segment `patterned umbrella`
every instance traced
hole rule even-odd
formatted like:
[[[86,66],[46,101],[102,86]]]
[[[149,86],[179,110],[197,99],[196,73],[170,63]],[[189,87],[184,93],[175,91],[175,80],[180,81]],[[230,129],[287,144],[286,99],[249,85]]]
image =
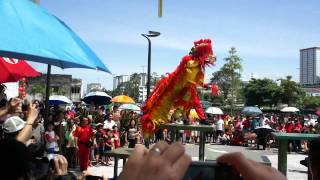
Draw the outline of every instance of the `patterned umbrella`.
[[[27,63],[23,60],[15,59],[14,58],[0,57],[0,70],[1,74],[0,79],[0,83],[11,82],[15,82],[25,77],[33,77],[40,76],[40,73],[38,72],[34,69]]]

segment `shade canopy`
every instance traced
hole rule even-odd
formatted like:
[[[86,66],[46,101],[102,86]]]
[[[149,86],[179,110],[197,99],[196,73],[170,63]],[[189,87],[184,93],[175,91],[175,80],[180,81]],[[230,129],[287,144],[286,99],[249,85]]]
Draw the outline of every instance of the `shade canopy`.
[[[14,58],[0,57],[0,83],[11,82],[15,82],[23,78],[28,77],[33,77],[40,76],[40,73],[38,72],[34,69],[27,63],[23,60],[15,59]]]
[[[53,95],[49,97],[49,104],[52,105],[61,105],[68,104],[72,104],[72,101],[68,98],[66,96],[58,95]]]
[[[207,108],[205,112],[209,114],[220,115],[224,114],[223,113],[223,112],[220,108],[216,107],[211,107]]]
[[[118,95],[120,96],[115,96],[114,99],[113,97],[111,101],[117,103],[123,103],[132,104],[136,102],[130,97],[125,95]]]
[[[298,108],[292,107],[285,107],[280,110],[282,112],[297,112],[300,110]]]
[[[91,104],[92,102],[97,105],[103,105],[110,104],[111,96],[110,96],[104,92],[96,91],[98,92],[91,92],[86,95],[83,99],[84,102],[88,104]]]
[[[110,73],[110,71],[87,45],[62,21],[36,4],[29,0],[0,0],[0,56],[22,59],[42,63],[49,64],[63,68],[85,68],[96,69]]]

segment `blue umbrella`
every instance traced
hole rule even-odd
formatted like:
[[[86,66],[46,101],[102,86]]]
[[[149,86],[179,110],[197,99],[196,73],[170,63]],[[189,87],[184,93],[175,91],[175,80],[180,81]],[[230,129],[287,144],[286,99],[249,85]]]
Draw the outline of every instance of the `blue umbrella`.
[[[68,98],[64,96],[60,95],[52,95],[54,96],[50,96],[49,99],[49,104],[52,105],[59,105],[72,104],[72,101]]]
[[[48,105],[51,69],[51,64],[62,68],[83,68],[96,69],[111,73],[108,69],[89,47],[68,27],[65,23],[36,4],[28,0],[0,0],[0,56],[22,59],[48,64],[46,94],[46,108],[45,119],[47,119],[48,111]]]
[[[243,114],[249,116],[256,116],[263,113],[262,112],[258,107],[253,107],[247,106],[249,107],[245,107],[242,111]]]
[[[63,68],[87,68],[96,69],[111,73],[108,69],[89,47],[68,27],[65,23],[36,4],[28,0],[0,0],[0,56],[23,59],[57,66]]]

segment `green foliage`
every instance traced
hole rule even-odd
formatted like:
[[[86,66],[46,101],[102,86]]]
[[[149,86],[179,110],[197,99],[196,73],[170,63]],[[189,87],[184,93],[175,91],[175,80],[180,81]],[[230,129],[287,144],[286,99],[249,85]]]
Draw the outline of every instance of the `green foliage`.
[[[303,104],[304,108],[309,109],[314,109],[318,107],[320,107],[320,97],[318,96],[319,97],[306,96],[303,100]]]
[[[279,100],[280,91],[280,87],[271,79],[263,78],[265,79],[254,79],[254,78],[250,80],[248,85],[244,88],[244,95],[246,99],[246,100],[245,104],[249,106],[256,105],[262,106],[265,105],[271,106],[277,104]]]
[[[34,84],[36,85],[32,85],[30,89],[31,93],[34,94],[38,93],[43,94],[45,93],[45,86],[40,84]]]
[[[238,96],[240,92],[241,81],[240,77],[241,77],[242,66],[241,63],[241,59],[237,54],[236,48],[232,47],[229,51],[229,56],[224,59],[225,63],[220,70],[217,71],[212,74],[211,82],[215,82],[218,84],[219,90],[222,94],[223,97],[225,97],[226,104],[230,105],[232,110],[234,107],[235,101],[237,101]]]
[[[281,98],[281,102],[287,104],[291,106],[296,105],[305,97],[305,93],[299,84],[291,80],[292,78],[291,76],[287,76],[286,79],[280,79],[280,84]]]
[[[291,80],[292,76],[288,76],[284,79],[279,79],[281,85],[278,85],[275,81],[266,78],[262,79],[251,79],[248,85],[244,89],[244,93],[246,100],[246,105],[255,105],[262,106],[266,105],[270,106],[275,105],[278,103],[288,104],[290,106],[294,106],[302,108],[309,104],[312,106],[316,106],[317,100],[311,97],[305,97],[305,93],[301,86],[297,83]]]

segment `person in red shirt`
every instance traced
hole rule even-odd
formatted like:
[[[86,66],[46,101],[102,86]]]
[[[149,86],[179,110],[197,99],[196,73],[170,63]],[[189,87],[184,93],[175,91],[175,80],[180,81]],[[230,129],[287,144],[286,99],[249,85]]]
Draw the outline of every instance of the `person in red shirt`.
[[[86,118],[82,118],[80,126],[79,125],[74,133],[76,143],[76,147],[78,151],[79,161],[80,165],[80,169],[82,172],[87,170],[89,162],[89,156],[93,140],[93,132],[92,128],[88,125],[88,119]]]
[[[295,126],[294,127],[294,122],[293,121],[289,121],[286,125],[285,127],[286,131],[286,133],[293,133]]]
[[[295,128],[295,126],[294,121],[288,121],[288,122],[285,127],[286,131],[286,133],[293,133]],[[288,150],[289,154],[292,150],[296,151],[297,150],[297,146],[295,142],[296,141],[290,140],[288,142],[289,148],[288,146]]]

